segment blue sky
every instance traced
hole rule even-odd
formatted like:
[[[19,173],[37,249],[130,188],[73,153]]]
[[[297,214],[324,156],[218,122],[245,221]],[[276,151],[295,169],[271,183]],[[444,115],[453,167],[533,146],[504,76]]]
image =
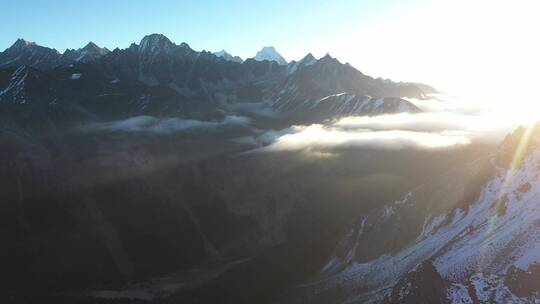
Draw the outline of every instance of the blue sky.
[[[309,52],[332,51],[332,47],[324,44],[333,33],[347,31],[353,24],[358,25],[377,18],[388,10],[401,6],[404,1],[388,0],[379,1],[343,0],[328,1],[324,0],[302,1],[293,0],[251,1],[240,0],[230,1],[183,1],[161,0],[156,1],[124,0],[119,1],[17,0],[4,3],[0,16],[3,23],[9,25],[0,36],[0,49],[6,49],[19,37],[63,51],[67,48],[78,48],[91,40],[102,46],[126,48],[131,42],[138,42],[145,35],[151,33],[163,33],[176,43],[186,42],[196,49],[203,49],[215,51],[223,48],[244,58],[250,56],[263,46],[273,45],[279,49],[287,59],[297,59]]]
[[[128,47],[131,42],[138,43],[145,34],[163,33],[176,43],[186,42],[194,49],[215,51],[223,49],[244,58],[253,56],[262,46],[274,45],[287,60],[298,60],[311,51],[317,58],[329,53],[343,62],[348,62],[366,74],[402,81],[419,81],[429,83],[448,92],[466,92],[506,88],[513,97],[518,87],[536,87],[534,82],[524,84],[522,79],[533,79],[536,74],[539,49],[536,37],[540,22],[536,15],[540,8],[537,0],[500,1],[496,0],[337,0],[275,0],[271,1],[223,0],[219,1],[125,0],[111,1],[99,0],[85,1],[63,0],[1,0],[0,50],[7,48],[19,37],[63,51],[67,48],[78,48],[91,41],[111,49]],[[512,85],[502,75],[519,75]],[[495,65],[498,73],[492,72]]]

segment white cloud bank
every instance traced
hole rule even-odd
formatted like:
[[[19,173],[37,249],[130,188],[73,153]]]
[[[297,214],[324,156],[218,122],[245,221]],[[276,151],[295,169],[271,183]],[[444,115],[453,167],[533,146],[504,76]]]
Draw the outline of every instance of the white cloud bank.
[[[344,130],[335,126],[325,126],[317,124],[308,126],[296,126],[289,129],[290,133],[277,137],[273,143],[260,149],[262,151],[324,150],[333,148],[356,147],[365,147],[385,149],[389,149],[420,148],[424,149],[445,148],[453,146],[469,144],[470,140],[465,136],[458,132],[432,133],[401,130],[394,130],[376,131],[365,129]]]
[[[517,125],[511,118],[483,107],[469,103],[464,103],[436,100],[410,100],[426,112],[413,114],[407,113],[393,114],[376,116],[348,117],[324,125],[318,124],[307,126],[294,126],[284,130],[267,132],[256,138],[260,147],[255,151],[325,151],[333,149],[351,147],[361,147],[383,149],[444,149],[461,146],[477,142],[497,142]]]

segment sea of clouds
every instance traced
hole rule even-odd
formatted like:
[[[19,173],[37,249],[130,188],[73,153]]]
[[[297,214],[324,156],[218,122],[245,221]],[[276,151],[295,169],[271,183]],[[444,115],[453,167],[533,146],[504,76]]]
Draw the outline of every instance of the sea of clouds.
[[[260,130],[254,126],[251,118],[238,115],[229,115],[220,120],[202,120],[173,118],[161,118],[150,116],[137,116],[123,120],[95,123],[85,126],[82,130],[94,132],[141,132],[162,134],[180,132],[186,132],[199,129],[211,129],[216,130],[228,126],[243,126],[252,130],[252,135],[232,139],[235,141],[252,147],[251,152],[296,151],[325,152],[331,150],[352,147],[384,149],[445,149],[462,146],[477,142],[497,142],[519,125],[514,115],[488,107],[476,102],[439,95],[433,98],[421,100],[413,99],[408,100],[424,111],[420,113],[404,113],[373,116],[363,116],[347,117],[332,121],[309,125],[296,125],[280,130]],[[267,105],[259,103],[238,106],[232,110],[258,116],[272,117],[276,115]]]

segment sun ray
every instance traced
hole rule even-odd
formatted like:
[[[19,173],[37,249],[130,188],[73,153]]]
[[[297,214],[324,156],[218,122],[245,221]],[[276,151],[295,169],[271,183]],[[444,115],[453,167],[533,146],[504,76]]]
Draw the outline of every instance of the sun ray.
[[[494,208],[495,213],[490,217],[485,234],[487,237],[492,234],[498,217],[499,211],[507,201],[504,197],[513,178],[523,159],[526,155],[526,151],[530,144],[531,138],[535,129],[535,124],[530,124],[525,129],[513,154],[512,159],[501,184],[498,190],[497,199]],[[485,259],[485,253],[489,243],[486,242],[480,251],[481,255],[479,261],[478,270],[482,271]]]

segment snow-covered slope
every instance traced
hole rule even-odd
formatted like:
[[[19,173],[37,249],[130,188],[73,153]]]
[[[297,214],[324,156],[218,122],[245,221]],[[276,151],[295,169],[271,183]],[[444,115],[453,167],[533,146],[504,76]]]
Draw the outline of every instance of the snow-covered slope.
[[[385,204],[375,213],[361,216],[358,222],[342,240],[334,255],[316,279],[298,288],[298,293],[310,301],[320,300],[324,295],[335,293],[337,302],[356,303],[377,303],[385,301],[389,303],[538,303],[540,299],[540,175],[540,153],[539,132],[537,127],[530,139],[531,145],[519,148],[517,144],[528,132],[521,129],[509,136],[498,152],[485,161],[478,161],[440,177],[429,184],[407,193],[401,200]],[[508,162],[508,155],[512,155],[525,151],[524,158],[512,157],[513,165]],[[438,294],[433,294],[433,290],[439,290]]]
[[[57,99],[54,86],[48,77],[38,70],[28,67],[23,65],[17,68],[11,68],[0,71],[0,78],[5,78],[7,81],[0,81],[0,105],[18,105],[26,107],[31,104],[49,104]]]
[[[25,89],[25,82],[28,75],[28,70],[26,66],[21,66],[14,71],[12,75],[8,85],[0,91],[0,101],[4,100],[9,100],[13,102],[22,104],[26,103],[25,92],[24,87]]]
[[[385,98],[378,98],[365,95],[359,96],[348,93],[333,94],[319,99],[315,98],[307,99],[303,102],[294,105],[294,108],[288,108],[287,110],[292,116],[296,115],[313,120],[320,120],[338,118],[348,116],[371,116],[384,114],[405,113],[416,113],[422,111],[411,103],[404,99],[387,97]],[[288,104],[278,104],[276,109],[280,110]]]
[[[287,61],[281,56],[273,46],[267,46],[269,47],[264,47],[255,55],[254,59],[258,61],[263,61],[265,60],[270,61],[274,61],[281,65],[287,65]]]

